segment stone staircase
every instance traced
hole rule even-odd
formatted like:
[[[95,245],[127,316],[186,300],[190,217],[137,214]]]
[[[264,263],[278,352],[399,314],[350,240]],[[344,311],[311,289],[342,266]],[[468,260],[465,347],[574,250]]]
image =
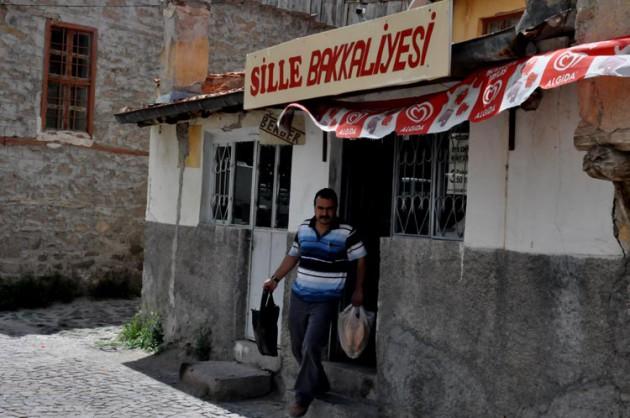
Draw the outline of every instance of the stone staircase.
[[[376,400],[376,374],[374,369],[342,363],[325,362],[324,367],[331,383],[332,391],[320,398],[314,400],[305,417],[310,418],[378,418],[378,410]]]
[[[378,417],[378,411],[376,403],[372,401],[362,400],[340,395],[333,392],[322,398],[314,400],[304,418],[374,418]]]
[[[180,370],[180,385],[185,391],[194,396],[215,401],[234,401],[264,396],[272,391],[272,380],[271,373],[258,368],[232,361],[202,361],[191,363],[182,363]]]
[[[195,396],[216,401],[236,401],[268,395],[273,389],[273,374],[281,369],[281,358],[260,355],[254,342],[239,339],[234,346],[234,361],[210,361],[183,363],[180,369],[180,386],[187,392]],[[370,418],[378,416],[376,400],[376,374],[374,369],[350,364],[323,362],[332,387],[332,391],[314,400],[306,415],[309,418]]]
[[[321,397],[314,400],[305,417],[311,418],[370,418],[378,416],[376,401],[376,374],[374,369],[348,364],[328,362],[324,362],[324,367],[331,383],[332,391]],[[267,371],[276,372],[280,370],[281,364],[280,357],[273,357],[263,356],[258,353],[255,343],[245,340],[235,342],[234,353],[237,362]],[[292,398],[291,393],[287,398]]]

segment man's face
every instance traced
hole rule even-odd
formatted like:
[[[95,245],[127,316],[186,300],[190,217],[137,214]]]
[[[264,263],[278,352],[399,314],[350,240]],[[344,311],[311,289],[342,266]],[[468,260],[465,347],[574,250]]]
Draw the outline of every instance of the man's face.
[[[334,201],[329,199],[318,197],[315,202],[315,213],[316,221],[321,224],[328,225],[331,223],[335,216],[336,212],[336,207]]]

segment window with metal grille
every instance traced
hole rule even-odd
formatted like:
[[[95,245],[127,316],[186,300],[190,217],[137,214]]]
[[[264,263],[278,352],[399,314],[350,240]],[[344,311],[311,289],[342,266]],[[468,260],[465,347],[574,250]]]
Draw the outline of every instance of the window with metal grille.
[[[227,144],[214,144],[213,149],[213,174],[210,206],[212,215],[210,221],[218,223],[244,225],[254,225],[258,227],[287,228],[288,224],[290,181],[292,146],[261,145],[253,141],[244,141]]]
[[[463,238],[465,221],[468,149],[468,124],[462,124],[448,132],[431,135],[396,137],[396,156],[395,191],[393,217],[394,234],[410,235],[458,240]]]
[[[46,32],[42,104],[42,127],[46,130],[65,130],[86,132],[92,135],[96,47],[96,30],[76,25],[48,21]]]
[[[232,158],[231,146],[216,146],[214,154],[214,188],[211,200],[212,214],[212,218],[216,221],[228,221],[230,197],[230,185],[231,175],[230,177],[232,163],[231,156]]]

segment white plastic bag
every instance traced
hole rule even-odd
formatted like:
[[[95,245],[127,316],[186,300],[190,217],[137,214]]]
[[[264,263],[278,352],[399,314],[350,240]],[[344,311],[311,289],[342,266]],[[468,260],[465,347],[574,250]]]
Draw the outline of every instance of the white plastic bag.
[[[357,307],[349,305],[339,314],[337,326],[339,339],[342,348],[348,357],[355,359],[359,356],[365,348],[369,340],[370,333],[374,320],[375,314],[364,310],[362,306]]]

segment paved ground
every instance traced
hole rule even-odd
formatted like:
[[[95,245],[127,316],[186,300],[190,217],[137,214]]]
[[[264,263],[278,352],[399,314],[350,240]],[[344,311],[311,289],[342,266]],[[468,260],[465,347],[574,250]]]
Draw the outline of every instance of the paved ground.
[[[228,417],[233,418],[284,417],[284,404],[274,399],[266,399],[217,405],[198,399],[178,390],[176,372],[178,365],[172,356],[151,356],[142,351],[113,347],[108,343],[118,334],[121,324],[127,321],[138,309],[138,301],[96,301],[79,300],[69,304],[60,304],[46,309],[0,312],[0,416],[31,417],[168,417]]]

